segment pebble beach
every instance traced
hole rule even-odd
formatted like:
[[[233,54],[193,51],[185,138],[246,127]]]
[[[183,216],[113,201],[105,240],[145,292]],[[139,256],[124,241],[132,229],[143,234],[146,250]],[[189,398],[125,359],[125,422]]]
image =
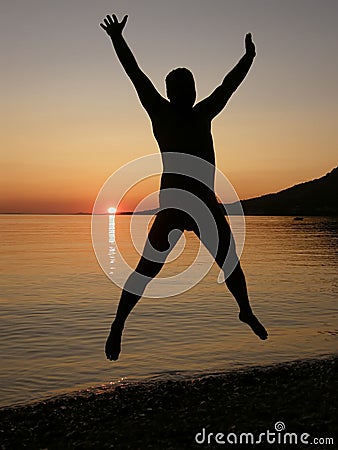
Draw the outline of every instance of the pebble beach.
[[[141,449],[168,449],[223,448],[229,446],[236,448],[337,448],[336,426],[337,412],[337,354],[320,359],[293,361],[287,363],[261,367],[255,367],[179,380],[164,380],[122,384],[116,387],[79,391],[24,405],[0,409],[0,449]],[[286,432],[293,433],[297,442],[282,443]],[[249,442],[240,441],[240,433],[250,433],[245,438]],[[300,441],[302,435],[306,443]],[[270,434],[267,443],[267,430]]]

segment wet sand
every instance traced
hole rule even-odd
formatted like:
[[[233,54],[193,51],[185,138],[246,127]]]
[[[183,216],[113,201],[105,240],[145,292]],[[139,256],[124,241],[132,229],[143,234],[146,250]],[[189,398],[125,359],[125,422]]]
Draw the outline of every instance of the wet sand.
[[[297,361],[271,366],[250,368],[175,381],[163,380],[154,382],[128,383],[111,388],[76,392],[21,406],[0,409],[0,448],[17,450],[22,448],[39,449],[145,449],[149,448],[162,450],[177,449],[212,448],[292,448],[330,449],[338,448],[337,431],[337,355],[322,359]],[[266,431],[275,432],[275,443],[266,444],[266,433],[261,444],[235,445],[235,438],[239,443],[240,433],[252,433],[256,441]],[[306,438],[310,443],[315,438],[334,438],[334,444],[300,444],[300,436],[304,433],[311,435]],[[297,433],[298,445],[283,444],[284,432]],[[278,434],[275,429],[276,422],[283,422],[286,429]],[[217,438],[220,443],[216,443],[216,433],[224,433]],[[210,437],[210,444],[207,443],[209,433],[214,433]],[[201,444],[195,442],[196,435]],[[233,444],[227,441],[228,436]]]

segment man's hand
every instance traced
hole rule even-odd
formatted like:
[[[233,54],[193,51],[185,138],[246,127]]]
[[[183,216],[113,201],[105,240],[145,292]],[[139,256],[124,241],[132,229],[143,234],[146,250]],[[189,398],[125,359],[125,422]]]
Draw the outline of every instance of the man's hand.
[[[106,18],[102,21],[105,23],[100,23],[101,29],[102,27],[111,38],[112,38],[116,36],[121,35],[124,28],[126,24],[128,17],[128,15],[125,15],[121,22],[118,22],[118,20],[115,14],[111,15],[113,16],[107,15]]]
[[[255,45],[252,40],[252,36],[251,33],[247,33],[245,37],[245,46],[246,52],[248,55],[255,56],[255,54],[256,56]]]

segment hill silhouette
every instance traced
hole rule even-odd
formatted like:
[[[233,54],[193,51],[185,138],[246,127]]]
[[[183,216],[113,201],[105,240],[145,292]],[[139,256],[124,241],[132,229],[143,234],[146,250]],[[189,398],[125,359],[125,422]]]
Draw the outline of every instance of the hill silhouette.
[[[320,216],[334,216],[338,215],[338,166],[330,172],[320,178],[298,184],[278,192],[263,195],[258,197],[242,200],[241,202],[245,215],[263,215]],[[117,214],[122,214],[152,215],[157,213],[158,208],[154,209],[134,212],[122,212]],[[224,204],[225,209],[230,205]],[[229,207],[230,211],[235,209]]]
[[[319,215],[338,215],[338,166],[324,176],[320,178],[298,184],[278,192],[264,195],[259,197],[243,200],[241,202],[245,215],[296,215],[300,216]]]

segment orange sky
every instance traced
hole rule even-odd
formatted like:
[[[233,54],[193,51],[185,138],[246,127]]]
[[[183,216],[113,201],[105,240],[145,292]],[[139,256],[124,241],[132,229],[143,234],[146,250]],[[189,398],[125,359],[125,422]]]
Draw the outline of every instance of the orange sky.
[[[337,2],[316,2],[305,0],[267,3],[263,0],[228,2],[215,0],[211,3],[191,0],[173,0],[170,4],[148,0],[141,2],[127,0],[114,2],[116,14],[130,14],[124,34],[141,66],[164,96],[164,76],[174,67],[187,65],[195,74],[199,100],[209,94],[243,54],[243,40],[246,32],[251,31],[257,47],[257,58],[246,80],[232,98],[224,112],[214,120],[213,131],[218,166],[230,180],[242,199],[276,191],[297,183],[322,176],[337,165],[337,61],[334,57],[338,35],[335,19],[338,11]],[[128,161],[157,151],[148,118],[139,103],[132,86],[121,69],[108,40],[97,24],[105,14],[111,12],[111,2],[105,0],[94,2],[47,2],[36,0],[32,9],[26,2],[7,2],[0,17],[1,52],[4,69],[0,75],[4,91],[0,109],[2,132],[1,152],[2,156],[0,187],[1,191],[0,212],[68,213],[81,211],[90,212],[101,186],[112,173]],[[146,192],[158,186],[157,181],[135,189],[129,196],[126,208],[132,207]]]

